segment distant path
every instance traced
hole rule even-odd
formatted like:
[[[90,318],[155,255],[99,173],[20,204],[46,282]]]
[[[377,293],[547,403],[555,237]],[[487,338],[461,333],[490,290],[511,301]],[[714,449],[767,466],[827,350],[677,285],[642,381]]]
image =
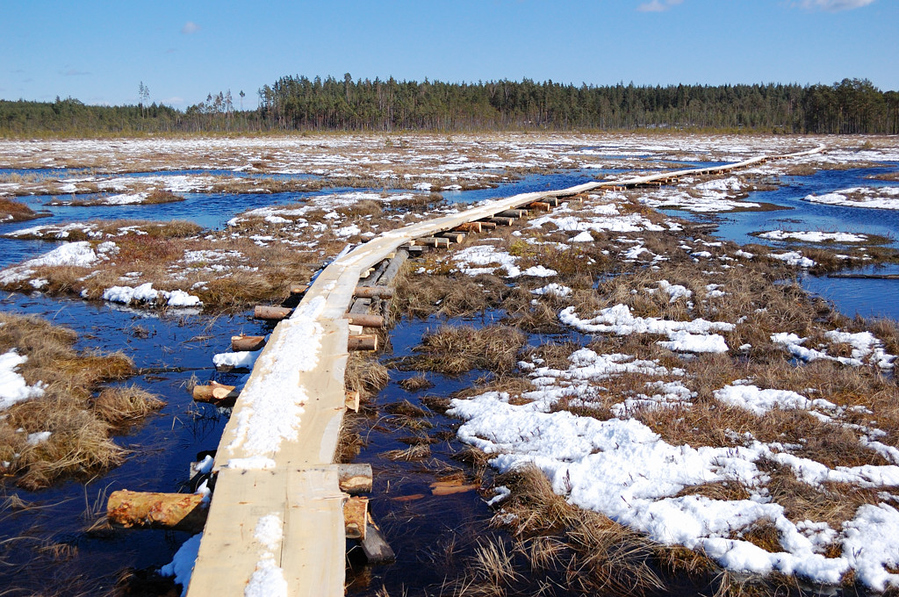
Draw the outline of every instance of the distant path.
[[[588,183],[561,190],[520,194],[385,233],[339,256],[319,274],[290,318],[277,324],[234,408],[219,445],[214,466],[217,478],[208,518],[188,592],[188,597],[221,597],[243,595],[272,597],[279,595],[322,597],[344,595],[345,547],[343,503],[346,496],[340,491],[334,459],[345,406],[344,376],[347,360],[348,322],[344,318],[361,275],[404,244],[549,197],[565,197],[604,188],[638,187],[691,175],[715,174],[761,164],[768,160],[800,157],[822,152],[824,145],[811,150],[778,156],[762,156],[727,165],[666,172],[614,181]]]

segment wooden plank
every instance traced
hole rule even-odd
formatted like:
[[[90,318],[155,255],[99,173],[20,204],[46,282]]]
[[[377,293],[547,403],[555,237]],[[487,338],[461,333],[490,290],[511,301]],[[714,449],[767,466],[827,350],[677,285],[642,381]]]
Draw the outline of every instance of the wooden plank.
[[[291,317],[301,317],[303,308],[314,304],[317,323],[323,329],[315,369],[301,373],[299,383],[307,397],[297,439],[283,443],[275,452],[261,455],[270,458],[274,466],[271,470],[239,470],[225,466],[234,458],[260,455],[248,454],[243,444],[234,444],[237,422],[243,415],[239,397],[216,454],[215,467],[219,476],[188,596],[208,596],[242,595],[258,561],[261,547],[254,537],[255,526],[261,517],[280,512],[284,519],[284,539],[277,558],[288,581],[290,595],[343,595],[344,547],[343,493],[339,490],[336,467],[332,464],[346,399],[344,384],[349,324],[343,318],[362,274],[400,246],[474,220],[511,225],[511,219],[493,217],[505,210],[515,210],[539,200],[582,193],[597,189],[640,184],[666,177],[695,173],[687,170],[604,183],[588,183],[560,191],[521,194],[384,233],[334,260],[322,270]],[[284,322],[277,325],[269,343],[263,350],[244,391],[279,393],[284,387],[267,382]],[[757,164],[762,157],[703,171],[719,172]],[[822,146],[790,156],[809,155],[823,150]]]
[[[190,583],[187,592],[188,597],[197,597],[242,595],[265,549],[255,537],[256,526],[262,517],[275,514],[284,518],[287,507],[287,477],[284,471],[226,469],[219,472],[214,495]]]
[[[284,539],[282,545],[280,563],[289,587],[288,594],[292,597],[335,597],[344,595],[345,569],[345,529],[343,506],[346,496],[338,489],[338,474],[335,465],[323,469],[288,470],[287,505]],[[242,586],[239,592],[232,590],[232,594],[243,595]]]

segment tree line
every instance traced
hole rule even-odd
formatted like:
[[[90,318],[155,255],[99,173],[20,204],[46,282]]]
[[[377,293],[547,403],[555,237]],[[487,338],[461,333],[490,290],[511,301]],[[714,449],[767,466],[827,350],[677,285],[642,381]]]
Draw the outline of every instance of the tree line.
[[[832,85],[764,84],[742,85],[596,86],[508,80],[471,83],[353,79],[348,73],[343,79],[296,76],[284,77],[258,90],[258,108],[236,109],[230,91],[207,96],[207,100],[181,111],[158,104],[131,106],[87,106],[72,98],[51,103],[0,101],[0,134],[6,136],[105,133],[317,131],[386,131],[409,130],[446,131],[519,130],[625,130],[658,129],[834,134],[899,134],[899,92],[878,90],[869,80],[847,79]]]

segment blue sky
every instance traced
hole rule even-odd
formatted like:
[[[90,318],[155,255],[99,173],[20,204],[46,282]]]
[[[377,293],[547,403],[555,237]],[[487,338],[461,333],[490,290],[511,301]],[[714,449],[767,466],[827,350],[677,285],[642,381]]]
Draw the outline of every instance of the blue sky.
[[[382,78],[468,82],[508,78],[599,85],[633,82],[638,85],[754,83],[833,83],[844,78],[867,78],[882,90],[899,90],[899,0],[424,0],[234,1],[163,0],[136,2],[129,0],[0,0],[0,98],[51,101],[57,96],[75,98],[90,104],[136,104],[141,81],[150,89],[150,100],[180,108],[203,101],[208,94],[230,89],[237,106],[241,89],[245,92],[244,108],[255,108],[258,89],[286,75]]]

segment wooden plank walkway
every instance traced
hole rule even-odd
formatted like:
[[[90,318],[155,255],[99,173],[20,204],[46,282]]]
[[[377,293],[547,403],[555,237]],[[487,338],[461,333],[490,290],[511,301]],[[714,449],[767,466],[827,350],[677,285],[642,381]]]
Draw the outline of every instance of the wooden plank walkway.
[[[676,171],[614,181],[588,183],[562,190],[521,194],[385,233],[338,257],[318,276],[291,317],[278,324],[237,401],[218,448],[214,466],[217,476],[208,518],[187,595],[193,597],[252,595],[328,597],[344,595],[345,540],[343,514],[345,495],[339,490],[334,459],[345,403],[344,375],[347,359],[348,322],[344,319],[360,276],[404,244],[549,197],[565,197],[604,188],[634,187],[684,176],[712,174],[748,167],[773,159],[804,156],[823,151],[824,147],[782,156],[764,156],[722,166]],[[273,520],[281,525],[281,534],[273,543],[269,529]]]

